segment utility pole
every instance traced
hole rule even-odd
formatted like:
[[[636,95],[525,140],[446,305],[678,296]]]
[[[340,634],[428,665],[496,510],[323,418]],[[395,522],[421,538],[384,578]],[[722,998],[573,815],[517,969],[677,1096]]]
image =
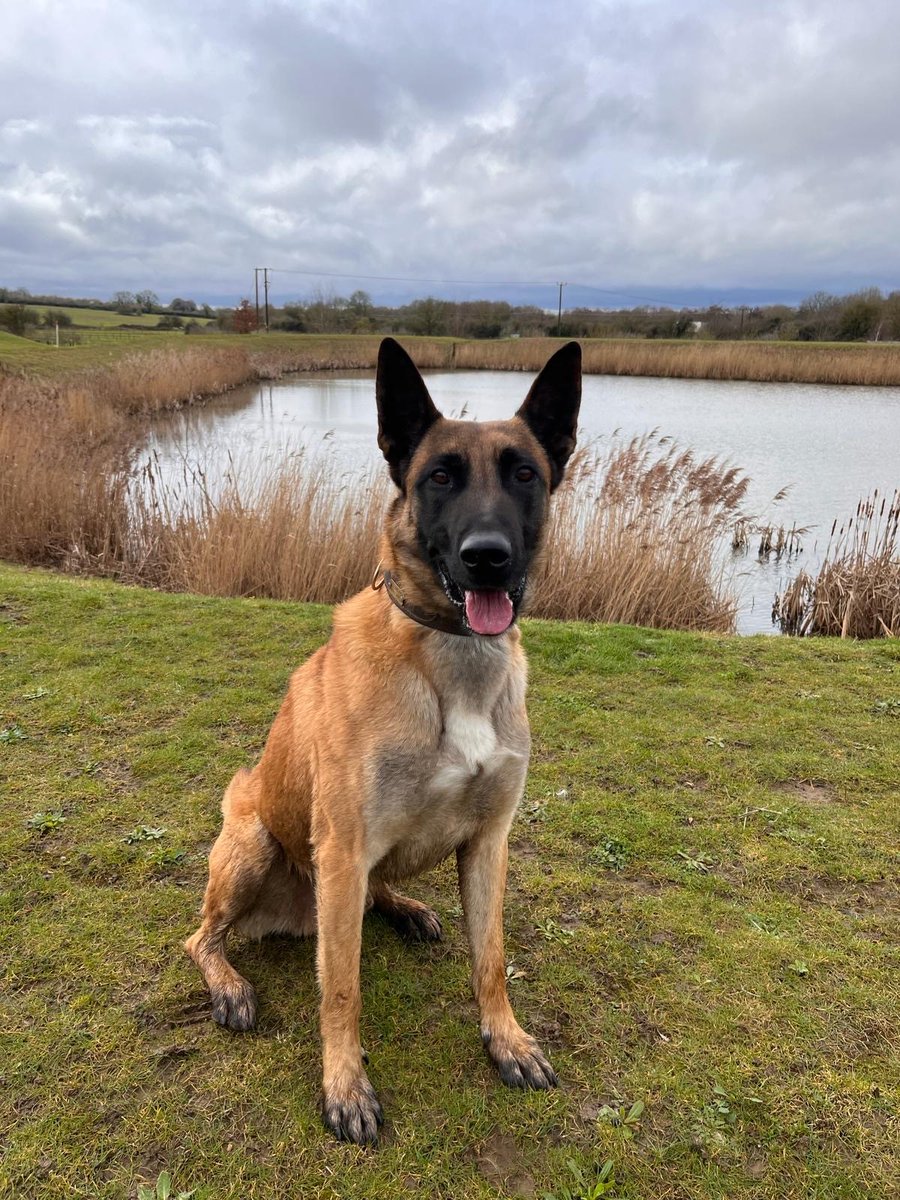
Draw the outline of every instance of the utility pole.
[[[254,269],[255,297],[256,321],[256,329],[259,330],[260,320],[259,284],[259,272],[260,268],[256,267]]]
[[[558,282],[559,293],[558,312],[557,333],[557,337],[559,337],[561,332],[561,321],[562,301],[563,289],[567,284],[564,282]]]
[[[266,267],[262,269],[264,274],[264,292],[265,314],[265,329],[268,334],[269,330],[269,289],[268,274],[270,269]]]

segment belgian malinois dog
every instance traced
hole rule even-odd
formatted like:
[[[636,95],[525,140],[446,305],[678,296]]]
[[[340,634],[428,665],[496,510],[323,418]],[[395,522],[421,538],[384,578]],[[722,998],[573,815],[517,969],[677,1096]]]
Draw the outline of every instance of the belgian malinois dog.
[[[538,1045],[517,1023],[507,995],[502,920],[509,829],[524,787],[531,742],[525,706],[526,662],[515,620],[542,543],[549,500],[574,449],[581,392],[581,351],[573,341],[556,352],[538,375],[515,417],[482,423],[446,419],[438,412],[415,365],[398,343],[388,337],[380,346],[377,373],[378,442],[399,492],[389,508],[381,546],[381,565],[372,586],[336,608],[331,639],[293,674],[258,766],[237,772],[223,796],[223,828],[211,852],[201,926],[184,945],[210,987],[213,1019],[235,1031],[250,1030],[256,1018],[256,992],[226,958],[225,940],[231,927],[254,938],[270,933],[317,934],[324,1122],[342,1141],[376,1143],[383,1113],[366,1073],[359,1034],[361,933],[364,914],[371,906],[407,936],[439,940],[442,925],[432,909],[393,890],[397,882],[425,871],[455,852],[483,1043],[507,1086],[550,1089],[558,1079]]]

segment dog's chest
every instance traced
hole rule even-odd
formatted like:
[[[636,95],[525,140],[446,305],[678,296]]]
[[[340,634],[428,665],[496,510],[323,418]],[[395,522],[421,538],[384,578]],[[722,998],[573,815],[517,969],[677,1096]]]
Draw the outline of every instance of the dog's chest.
[[[528,729],[524,711],[524,666],[519,659],[482,651],[458,656],[457,671],[436,677],[439,687],[432,690],[429,698],[434,707],[420,727],[432,730],[419,749],[398,746],[386,748],[376,774],[376,792],[369,806],[376,847],[375,860],[383,860],[384,873],[398,877],[422,870],[443,858],[498,812],[512,812],[521,792],[528,760]]]

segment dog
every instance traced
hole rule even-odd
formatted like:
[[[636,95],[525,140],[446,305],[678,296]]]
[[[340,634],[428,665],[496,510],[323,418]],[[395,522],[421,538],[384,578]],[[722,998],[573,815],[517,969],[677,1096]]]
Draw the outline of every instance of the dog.
[[[534,1039],[517,1023],[507,995],[502,916],[509,830],[524,787],[531,744],[525,705],[526,663],[516,619],[542,548],[549,501],[574,450],[581,393],[581,350],[571,341],[550,357],[512,419],[479,423],[442,417],[409,355],[390,337],[379,346],[376,383],[378,442],[398,491],[388,511],[374,585],[335,608],[331,639],[294,673],[258,764],[235,774],[223,797],[223,827],[211,851],[201,926],[184,944],[210,989],[213,1019],[236,1032],[250,1030],[256,1019],[255,989],[228,962],[225,942],[230,928],[256,938],[271,933],[316,935],[323,1069],[321,1113],[337,1138],[362,1145],[376,1143],[383,1112],[366,1073],[359,1035],[361,934],[364,914],[370,907],[407,935],[427,941],[441,938],[441,922],[432,909],[393,890],[396,883],[430,869],[455,852],[483,1044],[506,1085],[549,1090],[557,1075]]]

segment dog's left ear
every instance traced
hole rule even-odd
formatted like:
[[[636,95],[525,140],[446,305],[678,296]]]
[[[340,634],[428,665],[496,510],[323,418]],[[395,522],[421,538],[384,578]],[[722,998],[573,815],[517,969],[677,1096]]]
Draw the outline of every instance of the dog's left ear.
[[[575,341],[568,343],[553,354],[538,375],[516,415],[526,423],[547,454],[551,469],[551,492],[562,480],[565,467],[575,447],[578,416],[581,398],[581,346]]]
[[[405,490],[405,476],[415,450],[424,435],[435,421],[442,419],[429,394],[423,379],[408,353],[393,338],[384,338],[379,349],[376,379],[376,396],[378,415],[378,444],[388,463],[392,479],[401,490]]]

